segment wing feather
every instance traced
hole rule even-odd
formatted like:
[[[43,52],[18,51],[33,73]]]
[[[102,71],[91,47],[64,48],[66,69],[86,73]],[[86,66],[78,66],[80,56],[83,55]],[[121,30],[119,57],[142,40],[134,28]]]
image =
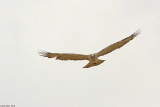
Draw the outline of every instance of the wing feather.
[[[79,54],[67,53],[57,53],[43,52],[38,53],[42,56],[50,58],[56,58],[58,60],[88,60],[88,55]]]
[[[120,48],[130,41],[135,37],[140,34],[140,30],[138,30],[135,32],[130,36],[122,40],[110,45],[111,46],[109,46],[105,48],[96,54],[98,54],[98,56],[102,56],[111,52],[119,48]]]

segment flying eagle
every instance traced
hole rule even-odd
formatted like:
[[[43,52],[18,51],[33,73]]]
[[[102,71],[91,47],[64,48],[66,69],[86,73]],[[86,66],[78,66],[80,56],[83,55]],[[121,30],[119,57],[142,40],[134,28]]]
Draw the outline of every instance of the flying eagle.
[[[58,60],[89,60],[89,63],[82,68],[89,68],[93,66],[96,66],[104,62],[105,60],[98,59],[98,57],[102,56],[111,52],[117,49],[122,47],[124,45],[130,41],[135,37],[140,34],[140,30],[137,30],[137,31],[133,33],[133,34],[126,38],[122,40],[112,44],[98,52],[99,53],[95,53],[87,55],[82,54],[66,53],[56,53],[44,52],[44,51],[39,53],[41,57],[42,56],[50,58],[56,58]]]

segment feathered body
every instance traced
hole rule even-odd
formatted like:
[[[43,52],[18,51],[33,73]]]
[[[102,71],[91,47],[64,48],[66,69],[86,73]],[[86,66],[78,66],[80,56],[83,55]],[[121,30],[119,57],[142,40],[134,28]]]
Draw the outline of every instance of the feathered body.
[[[98,59],[99,57],[109,53],[119,48],[120,48],[130,41],[135,37],[140,34],[140,31],[139,30],[137,31],[128,37],[109,46],[96,53],[87,55],[80,54],[64,53],[56,53],[44,52],[40,52],[40,55],[45,57],[52,58],[56,58],[58,60],[89,60],[89,63],[82,68],[89,68],[93,66],[96,66],[104,62],[105,60]]]

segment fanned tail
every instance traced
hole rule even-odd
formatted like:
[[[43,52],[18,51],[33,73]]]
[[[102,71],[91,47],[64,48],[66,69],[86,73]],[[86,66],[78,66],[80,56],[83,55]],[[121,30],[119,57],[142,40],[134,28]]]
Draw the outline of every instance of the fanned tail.
[[[88,64],[83,67],[84,68],[89,68],[93,66],[96,66],[104,62],[106,60],[99,60],[96,62],[91,62],[91,60]]]

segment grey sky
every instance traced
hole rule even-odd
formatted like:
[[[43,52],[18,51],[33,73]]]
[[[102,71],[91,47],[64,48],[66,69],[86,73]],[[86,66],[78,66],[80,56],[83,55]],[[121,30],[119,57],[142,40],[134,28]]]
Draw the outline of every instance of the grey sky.
[[[159,0],[0,0],[0,46],[1,52],[0,59],[0,104],[13,104],[17,107],[160,107],[160,41],[159,31],[160,27],[160,13]],[[53,52],[61,52],[89,54],[96,52],[113,43],[123,39],[139,29],[142,29],[142,33],[132,41],[120,49],[100,58],[106,60],[103,64],[89,69],[81,69],[88,61],[57,61],[54,59],[45,58],[38,55],[38,51],[43,50]]]

